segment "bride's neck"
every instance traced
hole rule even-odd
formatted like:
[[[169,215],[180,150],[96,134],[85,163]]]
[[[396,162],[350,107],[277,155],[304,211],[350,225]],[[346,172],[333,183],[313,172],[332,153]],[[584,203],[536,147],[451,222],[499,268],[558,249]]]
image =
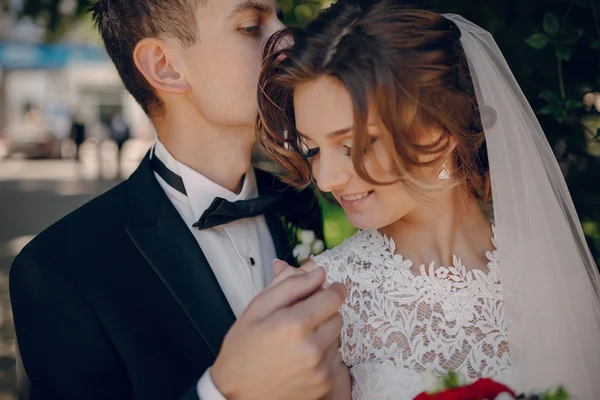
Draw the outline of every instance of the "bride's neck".
[[[455,187],[441,194],[431,201],[424,204],[398,221],[380,230],[384,234],[393,239],[399,252],[406,258],[412,259],[417,266],[435,261],[438,265],[453,266],[453,255],[458,256],[468,268],[484,268],[487,263],[485,252],[492,249],[491,236],[492,238],[491,224],[483,214],[477,201],[462,187]]]

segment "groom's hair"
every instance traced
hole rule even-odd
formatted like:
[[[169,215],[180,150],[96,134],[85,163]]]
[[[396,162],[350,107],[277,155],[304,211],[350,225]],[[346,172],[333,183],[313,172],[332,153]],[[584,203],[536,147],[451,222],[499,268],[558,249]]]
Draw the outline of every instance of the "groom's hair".
[[[91,7],[92,19],[100,32],[108,54],[111,58],[126,88],[149,116],[162,113],[164,105],[153,88],[136,67],[133,58],[134,49],[138,42],[144,38],[166,36],[179,40],[182,45],[188,47],[194,45],[197,40],[196,7],[208,0],[97,0]]]

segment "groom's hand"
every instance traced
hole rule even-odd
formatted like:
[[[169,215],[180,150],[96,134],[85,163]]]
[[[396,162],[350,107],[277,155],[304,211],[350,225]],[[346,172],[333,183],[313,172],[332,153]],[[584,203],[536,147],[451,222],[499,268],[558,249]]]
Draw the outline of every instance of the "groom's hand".
[[[268,288],[256,297],[245,312],[233,326],[225,338],[221,351],[211,370],[212,381],[227,399],[259,400],[272,399],[284,400],[301,399],[319,399],[328,393],[331,388],[332,375],[339,362],[337,350],[342,321],[338,311],[345,299],[347,292],[343,285],[335,284],[327,289],[322,289],[326,274],[321,267],[309,273],[292,276]]]

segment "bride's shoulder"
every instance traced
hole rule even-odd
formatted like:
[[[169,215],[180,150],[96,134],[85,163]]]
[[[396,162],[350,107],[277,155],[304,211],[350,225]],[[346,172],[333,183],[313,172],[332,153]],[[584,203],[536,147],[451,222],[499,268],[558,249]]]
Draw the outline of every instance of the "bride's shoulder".
[[[302,267],[311,270],[317,267],[322,267],[327,271],[328,279],[331,277],[337,280],[342,273],[346,273],[358,260],[366,248],[370,247],[370,245],[377,236],[371,231],[358,230],[350,237],[344,240],[341,244],[318,255],[312,256],[310,261]]]
[[[347,238],[339,245],[327,250],[320,254],[311,258],[320,258],[330,258],[334,256],[338,256],[341,254],[346,254],[353,251],[359,243],[363,241],[366,231],[361,230],[357,230],[353,235]]]

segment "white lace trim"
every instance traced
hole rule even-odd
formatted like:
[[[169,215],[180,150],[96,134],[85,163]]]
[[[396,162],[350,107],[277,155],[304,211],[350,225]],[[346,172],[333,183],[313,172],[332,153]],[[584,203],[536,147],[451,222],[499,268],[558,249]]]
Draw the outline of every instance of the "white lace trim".
[[[395,242],[376,231],[360,231],[337,247],[313,258],[317,265],[326,268],[328,283],[341,282],[348,287],[348,298],[341,310],[344,321],[341,352],[348,367],[370,363],[392,363],[396,368],[401,367],[417,373],[425,371],[445,372],[450,369],[461,372],[470,379],[506,374],[510,366],[497,250],[487,252],[488,272],[476,269],[468,270],[459,258],[455,256],[451,267],[420,266],[419,275],[412,273],[413,262],[396,253]],[[373,376],[364,382],[354,381],[361,393],[369,393],[369,387],[381,389],[379,378]]]

